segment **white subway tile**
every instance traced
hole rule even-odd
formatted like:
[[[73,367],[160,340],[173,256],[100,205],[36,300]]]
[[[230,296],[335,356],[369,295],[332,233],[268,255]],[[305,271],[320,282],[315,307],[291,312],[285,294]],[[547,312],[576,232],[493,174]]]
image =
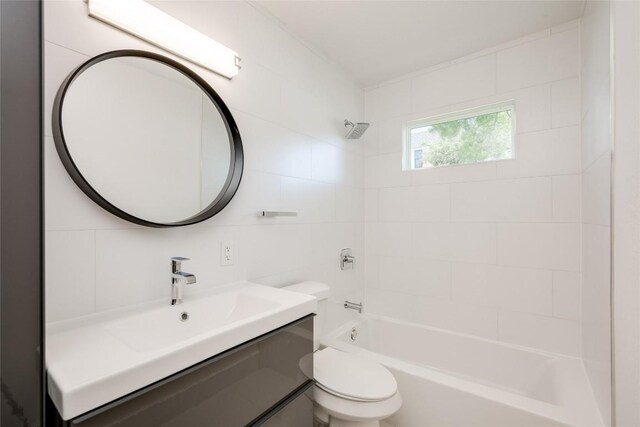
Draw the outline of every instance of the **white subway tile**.
[[[575,126],[522,134],[516,137],[515,154],[516,158],[512,160],[497,161],[497,174],[499,178],[572,174],[580,173],[581,169],[580,156],[580,128]]]
[[[551,180],[548,178],[531,178],[523,179],[497,181],[497,197],[496,201],[497,211],[497,218],[501,221],[529,221],[533,222],[549,220],[551,217]]]
[[[496,231],[495,224],[481,223],[413,223],[412,228],[412,237],[413,241],[411,255],[419,258],[448,260],[469,262],[496,263]]]
[[[496,54],[492,54],[459,63],[418,76],[412,79],[412,103],[414,112],[426,110],[440,106],[453,104],[473,99],[489,96],[496,92]]]
[[[451,256],[450,241],[451,237],[451,225],[448,223],[419,223],[411,225],[411,231],[410,235],[411,243],[411,250],[410,255],[417,258],[429,259],[450,260]]]
[[[435,185],[431,186],[409,187],[383,188],[379,190],[379,221],[387,222],[400,221],[422,222],[435,221],[448,221],[450,216],[449,213],[449,188],[445,185]]]
[[[580,271],[580,224],[542,224],[512,223],[512,224],[498,224],[498,265],[576,271]]]
[[[553,198],[553,220],[557,222],[580,222],[581,208],[581,175],[565,175],[563,176],[556,176],[552,177]]]
[[[475,182],[455,184],[451,184],[451,215],[452,221],[464,221],[468,222],[475,221],[483,221],[488,222],[493,221],[497,221],[498,215],[498,210],[495,204],[498,196],[497,185],[496,181],[485,181],[483,182]]]
[[[391,118],[391,119],[379,121],[377,125],[378,129],[378,152],[381,154],[402,152],[403,148],[403,120],[400,118]]]
[[[496,224],[464,223],[453,223],[451,226],[450,245],[449,249],[450,253],[450,258],[455,261],[487,263],[496,263]]]
[[[515,91],[516,132],[521,133],[550,129],[552,120],[551,105],[551,86],[548,84],[543,84]]]
[[[235,195],[224,209],[208,221],[216,225],[242,225],[262,223],[275,218],[266,219],[257,217],[258,212],[271,210],[276,211],[282,210],[281,189],[281,177],[277,175],[266,173],[247,170],[243,174],[241,183]]]
[[[88,231],[50,231],[46,233],[45,246],[45,280],[46,321],[51,322],[73,318],[93,313],[96,307],[95,296],[96,292],[95,281],[96,276],[95,265],[95,233],[92,229]]]
[[[611,191],[610,186],[611,179],[610,175],[611,169],[611,159],[608,154],[604,154],[595,162],[588,167],[582,174],[582,218],[585,223],[609,226],[610,222],[610,195]]]
[[[411,184],[411,172],[402,170],[402,161],[400,153],[391,153],[373,157],[367,158],[365,165],[366,169],[365,184],[367,188],[394,187],[407,186]]]
[[[527,179],[504,180],[457,184],[452,184],[452,221],[507,221],[530,222],[549,221],[551,217],[551,183],[550,178],[531,178]]]
[[[360,188],[340,185],[335,187],[336,219],[336,221],[343,222],[362,222],[365,214],[365,198],[364,191]]]
[[[347,167],[346,151],[327,143],[319,142],[313,142],[312,147],[312,177],[314,180],[334,183],[341,182],[345,179]]]
[[[430,185],[424,186],[409,187],[407,200],[404,206],[399,205],[395,209],[404,208],[406,213],[406,219],[413,222],[422,222],[431,221],[435,222],[442,221],[449,221],[450,217],[450,189],[449,185]]]
[[[580,64],[579,28],[569,30],[513,47],[497,53],[497,82],[498,92],[505,92],[516,89],[576,76],[579,74]]]
[[[552,110],[552,127],[561,127],[575,125],[579,125],[581,117],[580,92],[580,82],[578,77],[567,79],[553,83],[551,88]]]
[[[311,264],[310,253],[310,236],[312,225],[294,225],[254,226],[241,227],[239,234],[241,260],[247,279],[251,279],[285,272],[307,267]]]
[[[379,288],[383,290],[444,298],[448,298],[450,294],[451,272],[450,262],[437,260],[427,260],[411,258],[406,256],[394,257],[388,257],[384,256],[379,258]]]
[[[289,219],[293,222],[324,222],[335,221],[336,217],[336,198],[335,185],[321,182],[285,177],[281,178],[282,209],[285,211],[297,212],[299,216]]]
[[[452,290],[454,299],[474,304],[499,308],[509,310],[548,315],[552,315],[552,272],[545,270],[514,268],[482,264],[454,263],[452,277]]]
[[[364,210],[364,221],[368,223],[371,222],[378,222],[378,189],[365,189],[364,192],[364,204],[365,202]]]
[[[378,220],[382,222],[398,222],[407,221],[408,215],[407,209],[410,198],[410,187],[397,187],[395,188],[380,188],[378,196],[379,203],[378,208]]]
[[[553,271],[553,316],[560,318],[579,321],[581,316],[580,273],[577,272]]]
[[[576,321],[540,316],[532,314],[504,311],[500,311],[498,315],[498,339],[502,341],[540,349],[572,356],[580,356],[580,323]]]
[[[241,131],[245,161],[245,170],[251,170],[309,179],[311,178],[312,138],[301,134],[292,132],[288,129],[273,123],[239,111],[232,111]]]
[[[333,138],[341,138],[344,128],[343,123],[332,123],[328,108],[323,99],[315,96],[308,91],[297,87],[287,82],[282,82],[282,114],[280,118],[280,123],[284,126],[291,128],[300,133],[322,140]]]
[[[363,137],[362,143],[364,156],[367,157],[374,156],[379,154],[379,137],[378,122],[372,122]]]
[[[408,223],[370,223],[365,226],[367,241],[367,248],[374,255],[398,256],[402,255],[406,255],[411,248],[411,225]]]
[[[611,240],[611,228],[606,226],[584,223],[582,229],[582,256],[583,260],[581,282],[581,317],[583,324],[591,326],[583,329],[582,339],[583,349],[583,354],[588,356],[590,361],[607,361],[610,354],[608,345],[603,345],[603,340],[608,340],[610,332],[611,310],[611,266],[610,262]]]
[[[582,163],[585,168],[589,166],[601,156],[611,152],[611,140],[610,121],[611,113],[609,100],[610,100],[609,86],[598,88],[597,93],[593,95],[594,99],[592,105],[587,105],[582,120]]]
[[[389,84],[376,88],[365,91],[365,118],[369,121],[376,121],[388,118],[401,116],[411,111],[411,80],[403,80],[399,82]]]
[[[225,102],[234,108],[243,112],[258,116],[263,119],[276,123],[280,123],[283,119],[282,92],[283,78],[266,68],[258,64],[254,63],[252,64],[243,64],[242,72],[237,75],[233,80],[233,95],[226,97]]]

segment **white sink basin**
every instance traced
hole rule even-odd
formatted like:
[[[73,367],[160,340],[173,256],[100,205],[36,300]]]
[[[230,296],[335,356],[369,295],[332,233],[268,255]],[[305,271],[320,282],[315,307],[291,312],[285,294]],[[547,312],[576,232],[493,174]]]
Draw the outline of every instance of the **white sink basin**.
[[[47,367],[49,393],[63,419],[68,420],[204,360],[311,313],[315,310],[316,302],[313,297],[284,290],[245,282],[240,282],[196,295],[187,295],[182,305],[170,306],[169,298],[139,307],[83,317],[77,320],[54,323],[47,326]]]
[[[178,346],[183,342],[214,329],[245,320],[276,308],[280,305],[277,302],[242,292],[230,292],[221,294],[209,296],[174,306],[163,306],[105,324],[105,330],[137,352],[145,352]]]

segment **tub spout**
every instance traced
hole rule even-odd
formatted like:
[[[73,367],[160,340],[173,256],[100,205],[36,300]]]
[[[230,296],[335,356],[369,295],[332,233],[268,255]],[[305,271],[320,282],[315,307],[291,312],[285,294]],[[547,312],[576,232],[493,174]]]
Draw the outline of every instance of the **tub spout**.
[[[347,309],[357,310],[361,315],[363,307],[362,303],[354,303],[347,300],[344,303],[344,308]]]

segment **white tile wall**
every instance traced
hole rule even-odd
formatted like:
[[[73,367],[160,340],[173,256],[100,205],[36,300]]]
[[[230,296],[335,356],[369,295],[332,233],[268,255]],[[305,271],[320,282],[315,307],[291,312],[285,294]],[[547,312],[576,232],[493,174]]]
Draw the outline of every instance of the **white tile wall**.
[[[611,350],[610,295],[611,291],[610,274],[610,190],[611,180],[610,101],[609,97],[610,77],[610,21],[609,2],[587,2],[581,24],[582,41],[581,46],[581,93],[582,143],[581,176],[582,245],[581,308],[582,331],[581,354],[605,425],[611,425]]]
[[[546,317],[525,313],[520,313],[512,311],[500,311],[498,321],[499,340],[507,342],[575,356],[580,356],[580,322],[551,317]]]
[[[555,317],[573,320],[580,320],[581,316],[580,286],[581,280],[580,273],[563,271],[555,271],[553,274],[553,313]]]
[[[361,299],[364,268],[344,274],[337,264],[339,249],[351,246],[358,261],[363,261],[364,178],[363,143],[343,140],[343,119],[362,120],[364,115],[364,94],[357,84],[335,65],[313,53],[247,2],[155,2],[164,10],[238,51],[243,59],[243,69],[231,82],[87,16],[87,6],[82,0],[46,1],[44,10],[45,40],[45,174],[46,186],[47,320],[55,321],[159,298],[168,298],[170,287],[166,272],[170,256],[180,255],[192,258],[184,267],[198,276],[198,283],[186,289],[187,293],[236,280],[249,279],[276,286],[302,280],[323,280],[332,286],[333,322],[346,321],[352,314],[340,308],[340,298]],[[50,119],[53,99],[60,84],[72,69],[97,53],[124,48],[144,49],[170,56],[196,71],[211,84],[231,109],[243,139],[245,154],[245,172],[237,195],[221,213],[202,224],[176,229],[148,229],[120,220],[92,203],[73,183],[59,161],[51,136]],[[236,263],[232,266],[220,267],[220,247],[223,240],[236,243]],[[260,219],[256,215],[258,210],[298,210],[297,218]],[[402,107],[385,102],[385,108]]]
[[[497,53],[497,81],[498,91],[504,92],[515,89],[532,86],[542,83],[551,82],[577,76],[580,62],[579,37],[580,32],[576,27],[565,31],[515,46],[501,51]]]
[[[541,268],[555,270],[580,271],[580,224],[500,224],[498,228],[498,263],[502,265]]]
[[[83,231],[46,231],[45,239],[47,243],[45,254],[46,260],[45,274],[48,282],[56,283],[56,292],[47,292],[47,304],[57,309],[47,312],[48,319],[53,321],[90,314],[95,310],[95,292],[96,258],[95,247],[96,233],[93,229]]]
[[[495,70],[496,58],[495,53],[478,58],[459,63],[418,76],[411,80],[412,90],[411,88],[412,111],[421,111],[489,96],[494,94],[496,90],[496,74]]]
[[[548,350],[575,355],[580,354],[581,180],[580,28],[575,23],[530,36],[501,47],[427,70],[402,80],[365,90],[365,114],[374,131],[368,141],[365,159],[365,186],[366,306],[368,311],[421,323]],[[402,171],[402,122],[510,100],[515,103],[516,117],[515,160],[410,171]]]
[[[565,25],[387,84],[363,91],[334,65],[312,53],[248,3],[238,2],[157,2],[158,6],[241,52],[244,68],[232,82],[187,63],[210,82],[232,109],[244,140],[247,168],[238,194],[221,214],[202,224],[177,230],[151,230],[129,224],[101,210],[76,188],[62,167],[53,148],[49,124],[52,99],[62,79],[76,66],[97,53],[122,48],[140,48],[170,55],[86,16],[86,3],[76,1],[48,1],[45,6],[46,203],[48,320],[53,321],[167,296],[166,263],[171,255],[189,256],[194,260],[185,266],[201,279],[196,287],[212,286],[240,279],[253,279],[272,286],[311,278],[331,284],[331,320],[336,324],[351,316],[339,307],[342,298],[364,298],[367,311],[490,338],[573,355],[591,351],[595,337],[579,327],[581,316],[605,316],[595,298],[601,292],[582,289],[604,279],[607,267],[597,262],[604,253],[584,249],[607,243],[606,175],[607,134],[598,118],[608,111],[602,101],[608,99],[598,53],[599,39],[584,39],[598,29]],[[402,168],[402,122],[507,100],[515,101],[517,119],[516,160],[403,172]],[[344,142],[342,119],[360,120],[363,116],[373,124],[361,142]],[[341,247],[353,247],[362,267],[348,273],[337,270],[336,255]],[[230,240],[237,243],[237,264],[219,267],[220,242]],[[297,218],[258,219],[254,212],[263,209],[299,210]],[[595,266],[582,270],[581,255],[593,260]],[[130,274],[122,275],[112,265],[127,265]],[[583,55],[579,51],[583,32]]]
[[[552,272],[547,270],[526,269],[505,267],[483,264],[454,263],[452,277],[453,299],[481,305],[503,309],[550,316],[552,312]]]

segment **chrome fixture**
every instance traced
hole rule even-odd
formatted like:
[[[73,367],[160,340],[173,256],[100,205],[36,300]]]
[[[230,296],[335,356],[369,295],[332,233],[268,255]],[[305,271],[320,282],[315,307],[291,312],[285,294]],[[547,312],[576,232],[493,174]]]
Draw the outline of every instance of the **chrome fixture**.
[[[340,266],[341,270],[345,270],[353,268],[355,264],[355,258],[352,254],[352,249],[350,248],[346,248],[341,250],[340,255]]]
[[[363,306],[361,302],[359,303],[354,303],[347,300],[345,300],[344,304],[344,308],[347,309],[357,310],[361,315],[363,307]]]
[[[351,329],[351,333],[350,336],[352,341],[356,341],[358,335],[358,331],[356,327],[354,327]]]
[[[260,211],[259,213],[258,211],[258,216],[263,217],[268,217],[285,216],[294,217],[298,215],[298,213],[297,212],[277,211]]]
[[[183,284],[187,285],[196,283],[196,275],[187,272],[181,271],[181,262],[189,260],[189,258],[179,257],[172,257],[171,260],[172,284],[172,296],[171,305],[177,305],[182,303],[182,292],[181,285]]]
[[[345,138],[348,139],[359,139],[363,135],[370,125],[369,123],[363,122],[354,123],[348,120],[344,120],[344,126],[348,129]]]

